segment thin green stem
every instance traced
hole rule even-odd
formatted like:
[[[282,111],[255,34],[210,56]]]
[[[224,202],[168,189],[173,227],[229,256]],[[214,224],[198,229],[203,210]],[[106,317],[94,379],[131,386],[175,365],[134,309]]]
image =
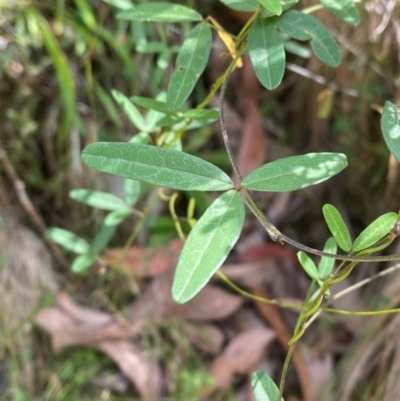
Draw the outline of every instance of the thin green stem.
[[[260,302],[279,306],[284,308],[291,309],[302,309],[302,306],[295,304],[274,299],[268,299],[263,297],[257,296],[242,289],[230,280],[225,274],[218,270],[217,273],[218,277],[226,283],[230,287],[235,291],[241,295],[253,300]]]
[[[283,396],[283,391],[285,383],[285,381],[287,373],[291,358],[295,348],[297,342],[293,342],[289,347],[285,360],[282,370],[282,372],[279,387],[279,396],[277,401],[281,401],[281,400]]]

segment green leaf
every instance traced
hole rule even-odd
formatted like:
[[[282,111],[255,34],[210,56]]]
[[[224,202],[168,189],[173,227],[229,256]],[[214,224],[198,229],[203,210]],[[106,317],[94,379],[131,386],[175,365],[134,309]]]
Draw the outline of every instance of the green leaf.
[[[211,277],[222,264],[237,241],[243,227],[245,212],[242,198],[237,191],[231,190],[218,197],[198,221],[192,230],[182,250],[176,271],[172,288],[172,295],[174,300],[179,303],[184,303],[192,298],[205,286]]]
[[[357,25],[360,21],[360,17],[357,9],[354,4],[351,0],[320,0],[321,4],[322,4],[330,11],[341,19],[349,24],[353,25]]]
[[[219,110],[211,109],[193,109],[187,111],[183,113],[183,116],[188,119],[199,120],[215,120],[219,118],[220,114]]]
[[[343,250],[347,252],[351,251],[352,243],[350,234],[343,219],[342,218],[340,213],[334,206],[329,204],[325,204],[322,209],[324,217],[331,232],[339,247]]]
[[[74,273],[81,274],[85,272],[92,266],[96,259],[96,256],[90,253],[87,253],[80,255],[73,260],[71,267],[71,269]]]
[[[136,127],[141,131],[146,131],[146,123],[143,117],[136,107],[131,101],[130,99],[120,92],[116,90],[112,90],[111,93],[116,102],[121,105],[124,111],[131,121],[135,127]]]
[[[298,259],[302,267],[312,280],[318,281],[319,279],[319,275],[318,270],[314,262],[305,252],[301,251],[300,250],[297,254]]]
[[[132,9],[134,6],[134,4],[132,4],[131,0],[101,0],[119,9],[124,10]]]
[[[321,280],[325,280],[331,273],[333,269],[335,263],[335,259],[326,257],[321,257],[318,268],[319,273],[319,277]],[[336,254],[337,250],[337,244],[334,238],[330,237],[326,242],[324,246],[323,251],[328,253],[335,254]]]
[[[293,54],[299,57],[304,58],[308,58],[311,56],[311,52],[308,47],[306,47],[302,45],[297,42],[290,40],[288,40],[283,42],[285,51]]]
[[[202,17],[199,13],[192,9],[178,4],[172,4],[164,2],[151,2],[149,3],[143,3],[138,5],[133,9],[119,13],[117,16],[118,19],[138,21],[165,22],[171,22],[171,23],[187,21],[201,21]]]
[[[128,141],[131,143],[136,143],[147,144],[150,142],[150,138],[149,133],[145,132],[140,132],[135,135]]]
[[[354,242],[353,247],[353,251],[357,252],[367,248],[374,244],[390,232],[394,226],[398,218],[397,214],[393,212],[389,212],[379,217],[366,228],[361,232]]]
[[[254,371],[251,376],[251,385],[255,399],[257,401],[277,401],[279,398],[279,389],[273,380],[267,374],[262,371]],[[280,401],[284,401],[282,397]]]
[[[97,254],[103,250],[107,245],[115,233],[116,230],[116,226],[109,226],[105,225],[104,220],[101,226],[101,228],[98,232],[93,241],[91,248],[93,254]]]
[[[278,16],[282,14],[282,6],[279,0],[257,0],[259,4],[261,4],[266,10],[270,11],[273,15],[277,15]]]
[[[65,249],[73,252],[77,254],[83,254],[89,251],[90,247],[86,240],[80,237],[69,231],[59,228],[55,227],[47,230],[46,233],[49,238],[56,243]]]
[[[149,98],[137,96],[130,97],[133,102],[149,110],[153,110],[166,114],[176,114],[176,112],[170,110],[166,102],[161,101]]]
[[[235,10],[240,11],[249,11],[247,12],[257,11],[259,5],[256,0],[219,0],[228,7]]]
[[[104,224],[107,226],[115,226],[121,223],[122,222],[132,214],[132,210],[129,208],[124,208],[122,209],[114,210],[105,217]]]
[[[258,17],[251,26],[248,35],[248,47],[250,59],[257,77],[263,86],[270,90],[274,89],[281,83],[285,69],[285,54],[282,41],[271,20]]]
[[[177,57],[175,69],[169,81],[167,92],[167,104],[172,109],[176,109],[182,106],[191,93],[196,83],[203,72],[207,64],[210,55],[212,43],[212,37],[211,28],[208,23],[199,23],[189,34],[182,46]]]
[[[323,62],[329,66],[336,67],[341,63],[341,53],[336,41],[331,34],[320,21],[310,15],[294,10],[288,10],[278,18],[274,18],[274,23],[281,31],[298,40],[306,40],[311,39],[311,46],[316,56]]]
[[[386,144],[389,149],[398,161],[400,162],[400,124],[399,113],[397,107],[391,102],[387,101],[384,106],[381,119],[381,127]]]
[[[176,115],[167,115],[157,121],[155,125],[157,126],[155,127],[170,127],[175,125],[185,120],[185,117]]]
[[[124,200],[112,194],[104,192],[84,189],[74,189],[69,192],[70,198],[93,207],[101,209],[110,211],[126,207],[127,205]]]
[[[134,206],[139,199],[141,195],[141,185],[140,181],[125,179],[124,182],[124,198],[128,206]]]
[[[345,155],[338,153],[310,153],[308,154],[288,157],[271,162],[264,165],[255,170],[245,177],[242,182],[243,187],[254,190],[276,192],[287,192],[292,191],[322,182],[343,170],[347,165],[347,159]]]
[[[82,159],[85,164],[93,169],[130,179],[138,180],[165,187],[179,190],[220,191],[231,189],[233,185],[232,181],[222,170],[208,162],[194,156],[176,150],[135,143],[122,143],[98,142],[87,146],[82,152]]]
[[[282,9],[282,12],[287,10],[291,8],[293,5],[297,4],[299,0],[280,0],[280,4]],[[262,18],[269,18],[274,16],[275,14],[266,9],[264,9],[261,14]]]

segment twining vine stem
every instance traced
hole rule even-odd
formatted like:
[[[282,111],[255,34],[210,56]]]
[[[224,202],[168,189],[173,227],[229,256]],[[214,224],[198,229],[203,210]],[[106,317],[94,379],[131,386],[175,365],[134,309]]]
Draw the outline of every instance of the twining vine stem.
[[[228,70],[224,75],[225,79],[221,87],[220,100],[220,121],[223,139],[226,150],[234,172],[237,177],[239,184],[236,189],[241,192],[243,200],[265,229],[273,241],[278,241],[282,244],[287,243],[306,252],[316,255],[335,259],[343,261],[358,262],[373,262],[396,261],[400,260],[400,254],[387,255],[383,256],[359,256],[332,254],[309,247],[298,242],[288,237],[279,231],[265,215],[256,203],[249,190],[241,186],[242,177],[232,152],[226,127],[224,108],[225,95],[228,78],[235,67],[233,62]]]

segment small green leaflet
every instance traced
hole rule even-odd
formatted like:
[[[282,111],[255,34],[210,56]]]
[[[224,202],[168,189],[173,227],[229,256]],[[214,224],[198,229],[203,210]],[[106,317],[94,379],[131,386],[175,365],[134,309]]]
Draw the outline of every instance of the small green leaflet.
[[[266,10],[270,11],[273,15],[277,15],[278,16],[282,14],[282,8],[281,4],[279,0],[257,0],[259,4],[261,4]]]
[[[360,17],[357,9],[354,4],[351,0],[320,0],[321,4],[322,4],[330,11],[349,24],[353,25],[357,25],[360,21]]]
[[[240,11],[246,11],[250,12],[255,11],[258,9],[259,5],[256,0],[219,0],[228,7],[235,10]]]
[[[386,144],[389,149],[398,161],[400,162],[400,125],[399,112],[396,106],[392,102],[387,101],[384,106],[381,119],[381,127]]]
[[[87,241],[71,232],[60,228],[55,227],[53,228],[49,228],[46,232],[47,236],[53,241],[65,249],[73,252],[77,254],[83,254],[89,251],[90,247]]]
[[[104,224],[107,226],[115,226],[119,224],[131,215],[132,215],[132,210],[128,207],[124,208],[115,210],[109,213],[104,220]]]
[[[130,98],[134,103],[138,104],[138,105],[150,110],[154,110],[165,114],[175,114],[176,112],[170,110],[166,102],[161,101],[150,98],[142,97],[138,96],[134,96]]]
[[[143,3],[135,6],[136,8],[121,12],[117,16],[118,19],[137,21],[166,22],[170,22],[173,23],[187,21],[202,21],[202,16],[193,9],[177,4],[172,4],[164,2],[151,2],[147,3]]]
[[[257,77],[263,86],[270,90],[274,89],[281,83],[285,69],[285,53],[282,41],[279,35],[270,19],[265,19],[258,17],[251,26],[248,35],[248,47],[250,59]]]
[[[168,149],[137,143],[127,143],[97,142],[86,147],[82,152],[82,160],[88,166],[96,170],[125,178],[147,182],[151,184],[178,190],[221,191],[233,188],[233,184],[230,178],[221,170],[212,164],[197,157],[172,149]]]
[[[324,217],[329,228],[333,236],[336,241],[338,246],[344,251],[349,252],[352,247],[352,243],[351,239],[350,234],[344,221],[340,213],[334,206],[329,204],[325,204],[322,209]]]
[[[312,280],[319,281],[319,273],[317,268],[314,262],[305,252],[301,251],[300,250],[297,254],[298,259],[301,265],[305,271],[310,277]]]
[[[394,226],[398,218],[397,214],[393,212],[389,212],[379,217],[366,228],[361,232],[354,242],[353,247],[353,251],[357,252],[367,248],[374,244],[382,238],[389,233]]]
[[[318,268],[319,272],[319,276],[321,280],[325,280],[331,273],[333,269],[335,263],[335,259],[326,257],[321,257],[321,259]],[[337,250],[337,244],[334,238],[330,237],[326,242],[324,246],[323,251],[327,253],[336,254]]]
[[[139,111],[136,107],[131,101],[130,99],[120,92],[116,90],[112,90],[111,93],[116,102],[121,105],[124,111],[131,121],[135,127],[136,127],[141,131],[146,131],[146,123],[143,117]]]
[[[256,401],[277,401],[279,398],[279,390],[272,378],[262,371],[254,371],[251,376],[251,386],[253,391],[254,397]],[[280,401],[285,401],[282,397]]]
[[[189,33],[182,46],[177,57],[175,69],[169,81],[167,92],[167,103],[170,109],[176,109],[182,106],[191,93],[196,83],[203,72],[207,64],[210,55],[212,43],[212,37],[211,28],[208,23],[200,23]]]
[[[311,46],[316,56],[323,62],[329,66],[336,67],[341,63],[341,54],[337,43],[331,34],[320,21],[311,16],[295,10],[288,10],[278,18],[273,18],[274,24],[284,33],[297,40],[306,40],[311,39]]]
[[[73,260],[71,267],[71,269],[74,273],[81,274],[87,271],[92,265],[95,261],[96,260],[96,256],[91,253],[86,253],[81,255],[80,255]]]
[[[219,118],[220,114],[219,110],[211,109],[192,109],[183,113],[183,116],[188,119],[199,120],[215,120]]]
[[[104,192],[84,189],[74,189],[69,192],[70,198],[88,205],[99,209],[112,211],[117,209],[126,208],[127,206],[124,200],[112,194]]]
[[[226,258],[238,239],[243,226],[245,213],[243,202],[240,194],[236,190],[232,190],[224,193],[216,199],[199,220],[191,231],[182,251],[179,260],[175,273],[172,289],[172,297],[178,303],[185,303],[195,296],[207,283]]]
[[[310,153],[305,155],[293,156],[277,160],[266,164],[253,171],[243,179],[242,186],[249,189],[261,191],[278,192],[287,192],[292,191],[322,182],[343,170],[347,165],[347,159],[345,155],[338,153]]]
[[[293,5],[297,4],[299,0],[280,0],[280,4],[282,9],[282,12],[287,10],[291,8]],[[262,18],[268,18],[274,16],[275,14],[266,9],[264,9],[261,14]]]
[[[104,2],[109,4],[117,8],[122,10],[126,10],[130,9],[134,7],[134,4],[132,4],[131,0],[103,0]]]

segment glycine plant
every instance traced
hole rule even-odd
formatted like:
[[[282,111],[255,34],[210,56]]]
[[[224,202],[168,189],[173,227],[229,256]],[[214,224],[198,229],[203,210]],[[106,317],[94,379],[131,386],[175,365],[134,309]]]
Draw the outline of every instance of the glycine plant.
[[[293,240],[282,233],[267,219],[254,200],[250,191],[288,192],[317,184],[341,172],[348,165],[346,156],[339,153],[312,153],[288,157],[270,162],[242,177],[233,156],[225,126],[223,105],[226,83],[232,71],[242,65],[241,55],[247,50],[258,81],[268,90],[273,90],[279,86],[284,75],[286,50],[295,48],[293,40],[311,42],[311,49],[322,62],[331,67],[337,67],[341,61],[341,53],[335,39],[326,27],[310,14],[315,8],[301,11],[291,10],[297,0],[219,0],[234,10],[253,13],[237,37],[225,31],[213,17],[205,18],[196,11],[183,5],[160,2],[150,2],[132,6],[123,1],[116,2],[116,6],[122,2],[119,18],[137,23],[149,22],[168,23],[192,22],[194,25],[180,48],[167,90],[154,99],[135,96],[130,99],[120,92],[113,91],[114,98],[123,108],[133,123],[141,132],[128,143],[99,142],[91,144],[82,151],[82,160],[88,166],[96,170],[125,178],[126,187],[125,200],[103,193],[81,189],[72,191],[71,197],[92,206],[110,211],[97,238],[91,246],[85,240],[54,228],[49,233],[55,241],[72,244],[69,248],[79,254],[73,265],[75,271],[85,270],[93,261],[113,233],[113,228],[132,213],[132,207],[139,198],[143,183],[183,191],[217,191],[221,193],[193,226],[182,250],[176,270],[172,287],[172,298],[180,304],[193,298],[219,269],[238,239],[244,224],[246,205],[263,226],[274,241],[291,244],[299,249],[298,260],[312,280],[310,290],[300,310],[300,316],[292,338],[279,386],[262,371],[253,372],[251,383],[256,400],[281,401],[286,371],[296,343],[321,310],[335,311],[326,307],[329,302],[330,286],[346,278],[360,261],[400,260],[400,255],[376,256],[370,255],[387,247],[400,233],[397,213],[389,212],[376,219],[353,241],[339,212],[332,204],[323,206],[323,215],[332,234],[322,251],[310,248]],[[188,130],[214,121],[220,118],[225,146],[237,180],[237,184],[221,169],[209,162],[182,151],[180,138]],[[211,50],[213,28],[225,43],[232,60],[228,68],[216,82],[204,100],[193,109],[186,109],[187,101],[207,65]],[[398,108],[388,100],[383,108],[381,126],[385,142],[395,157],[400,161],[400,125]],[[321,0],[320,8],[324,7],[349,24],[356,25],[359,21],[358,11],[351,0]],[[219,110],[205,108],[220,88],[221,102]],[[318,254],[321,258],[318,266],[306,253]],[[146,118],[138,111],[136,104],[148,110]],[[338,246],[345,254],[336,254]],[[335,269],[335,260],[340,262]]]

